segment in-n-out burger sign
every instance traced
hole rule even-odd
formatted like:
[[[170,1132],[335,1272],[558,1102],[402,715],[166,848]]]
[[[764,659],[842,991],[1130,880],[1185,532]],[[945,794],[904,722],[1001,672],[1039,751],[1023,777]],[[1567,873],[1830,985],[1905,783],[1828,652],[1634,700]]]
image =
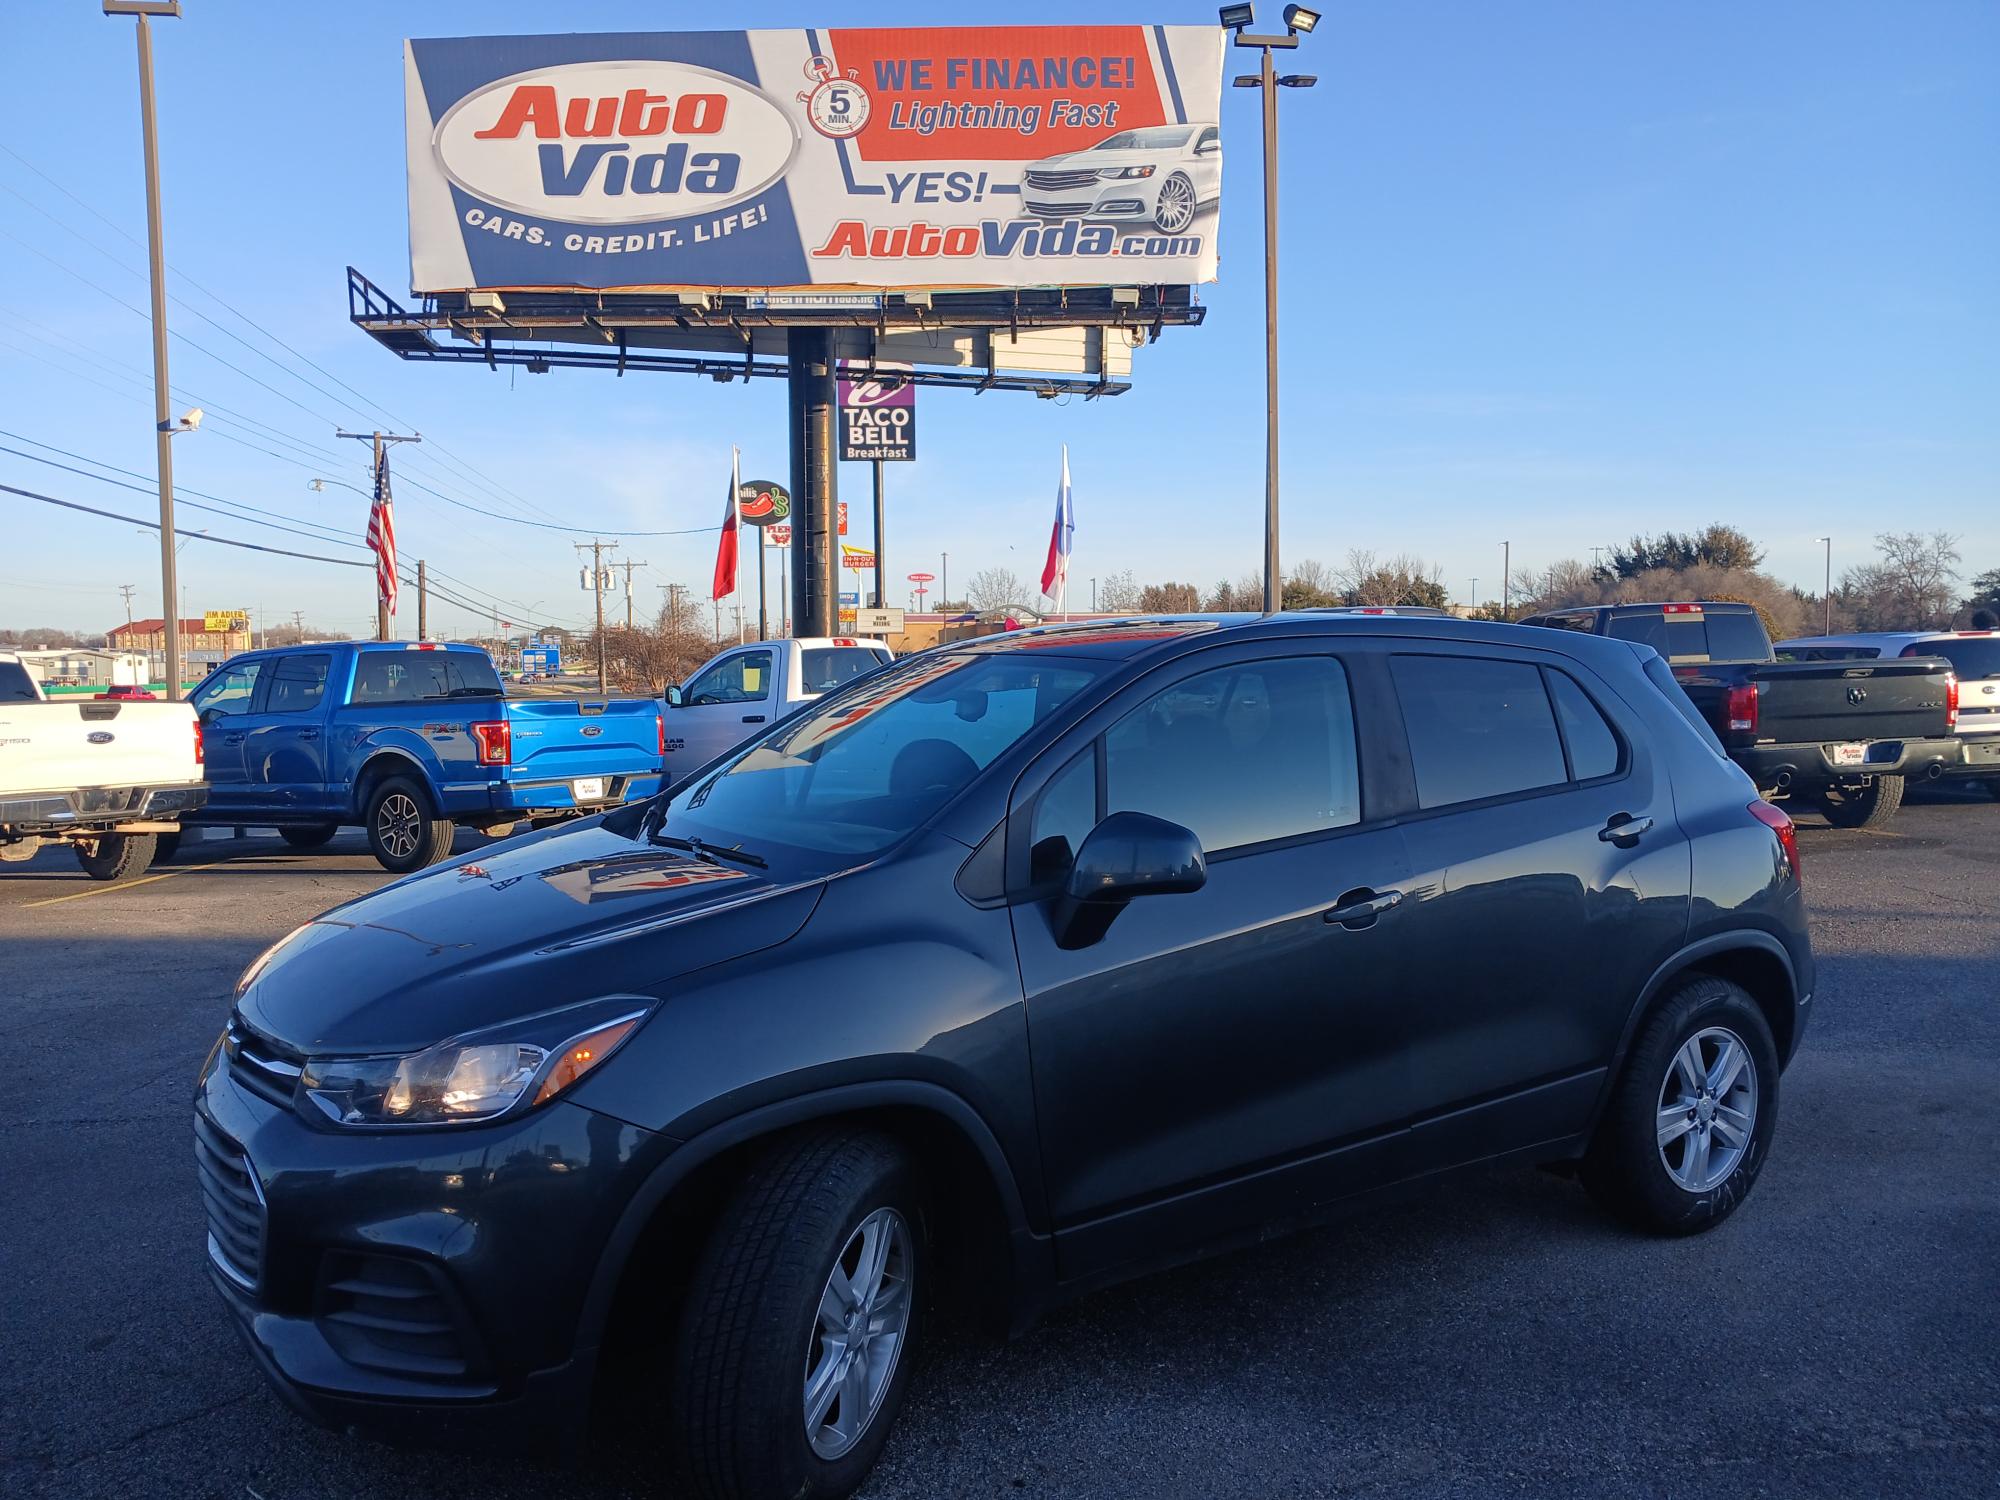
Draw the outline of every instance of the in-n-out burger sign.
[[[500,79],[456,102],[438,123],[432,140],[437,157],[450,181],[484,202],[559,221],[600,224],[644,222],[716,210],[760,194],[783,176],[797,148],[797,136],[787,113],[756,89],[726,74],[670,61],[636,60],[557,65]]]

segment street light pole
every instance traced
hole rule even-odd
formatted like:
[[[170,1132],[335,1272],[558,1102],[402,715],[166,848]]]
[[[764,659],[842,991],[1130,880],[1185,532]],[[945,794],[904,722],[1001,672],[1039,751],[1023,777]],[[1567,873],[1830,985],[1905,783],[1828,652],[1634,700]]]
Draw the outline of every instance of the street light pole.
[[[155,400],[163,614],[171,617],[165,635],[165,697],[171,701],[181,698],[180,608],[175,554],[171,438],[175,430],[169,411],[170,396],[165,299],[163,234],[150,25],[151,16],[179,17],[179,0],[103,0],[103,14],[136,16],[136,28],[147,210]]]
[[[1252,87],[1261,90],[1264,184],[1266,396],[1266,462],[1263,608],[1266,615],[1278,612],[1282,605],[1279,523],[1278,256],[1277,251],[1278,188],[1277,169],[1277,87],[1312,87],[1318,80],[1310,75],[1277,75],[1272,56],[1274,49],[1296,49],[1300,32],[1310,32],[1318,22],[1318,13],[1297,4],[1285,7],[1285,35],[1255,35],[1246,30],[1254,21],[1254,7],[1247,4],[1224,5],[1220,12],[1222,24],[1234,32],[1234,46],[1261,48],[1261,68],[1257,75],[1239,75],[1232,81],[1236,87]]]
[[[1824,633],[1829,635],[1833,634],[1832,615],[1831,572],[1831,536],[1817,538],[1825,544],[1825,584],[1823,597],[1824,605]]]

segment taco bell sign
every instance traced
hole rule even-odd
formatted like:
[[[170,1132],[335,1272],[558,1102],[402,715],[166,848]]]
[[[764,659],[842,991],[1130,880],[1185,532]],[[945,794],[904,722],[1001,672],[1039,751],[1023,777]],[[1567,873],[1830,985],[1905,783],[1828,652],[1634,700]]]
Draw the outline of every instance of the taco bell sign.
[[[841,417],[842,461],[912,461],[916,458],[915,385],[900,375],[906,373],[879,366],[872,371],[862,365],[846,365],[838,380],[838,401]]]

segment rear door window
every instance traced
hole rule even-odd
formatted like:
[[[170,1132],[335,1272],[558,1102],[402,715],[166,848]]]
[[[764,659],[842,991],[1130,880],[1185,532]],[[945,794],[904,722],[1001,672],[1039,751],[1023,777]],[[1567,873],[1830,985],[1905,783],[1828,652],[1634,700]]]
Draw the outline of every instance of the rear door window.
[[[1561,785],[1568,779],[1561,737],[1540,670],[1532,664],[1485,658],[1411,655],[1392,657],[1392,672],[1406,727],[1420,807],[1431,809]]]
[[[275,714],[295,714],[317,711],[323,700],[330,660],[326,654],[287,656],[280,659],[273,670],[263,712]]]
[[[35,686],[26,668],[16,662],[0,662],[0,702],[38,702]]]

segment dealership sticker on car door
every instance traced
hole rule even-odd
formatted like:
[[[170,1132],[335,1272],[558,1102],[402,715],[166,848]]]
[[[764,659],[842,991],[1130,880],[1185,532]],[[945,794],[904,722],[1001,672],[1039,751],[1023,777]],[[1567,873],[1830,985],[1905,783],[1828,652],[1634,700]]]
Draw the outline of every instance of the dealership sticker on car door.
[[[604,792],[604,778],[583,778],[572,781],[573,797],[579,802],[602,799]]]

